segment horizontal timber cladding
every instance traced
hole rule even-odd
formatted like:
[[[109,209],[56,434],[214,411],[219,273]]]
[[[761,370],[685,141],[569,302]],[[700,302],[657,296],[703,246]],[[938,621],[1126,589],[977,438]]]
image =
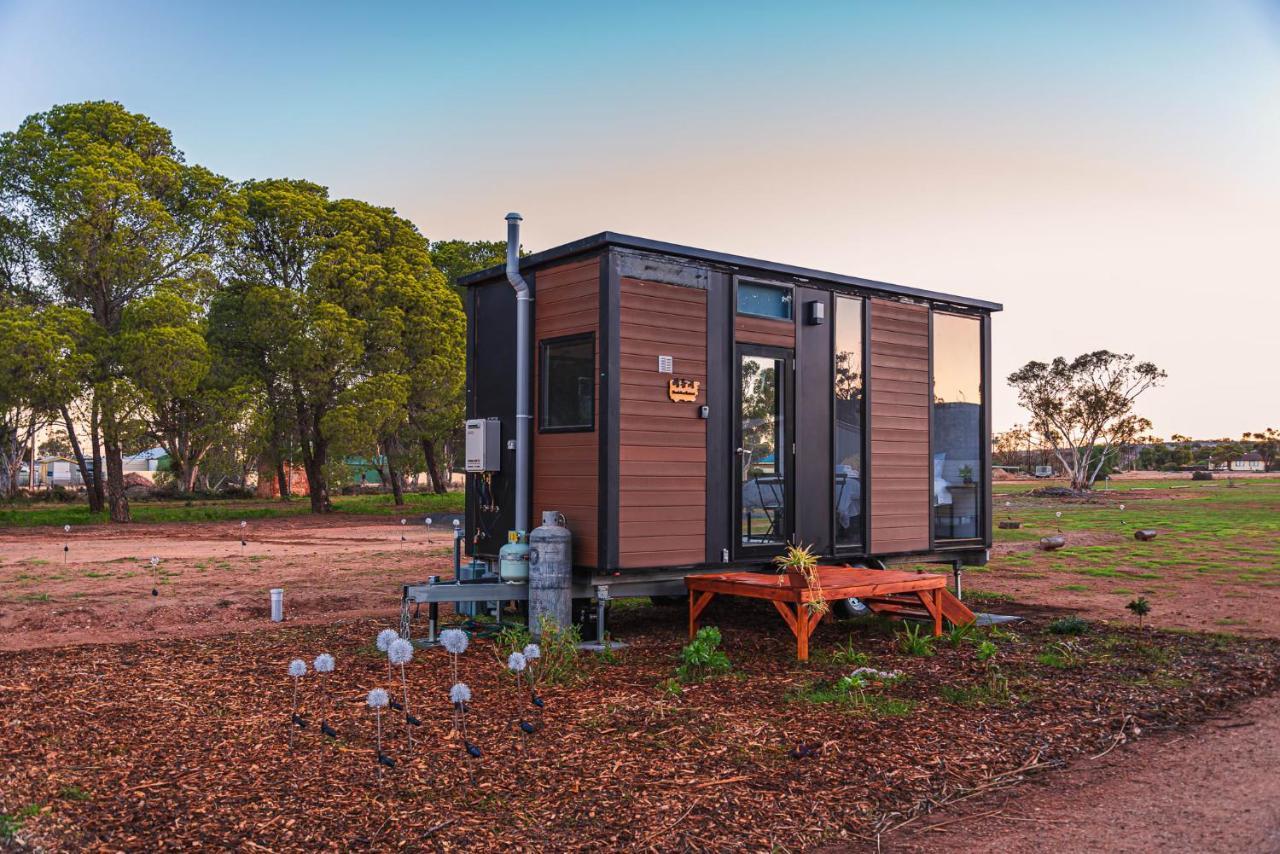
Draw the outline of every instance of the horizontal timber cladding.
[[[735,315],[735,340],[739,343],[749,343],[793,349],[795,345],[795,328],[794,321],[741,315]]]
[[[870,302],[869,380],[871,553],[876,555],[900,552],[926,551],[929,547],[930,506],[929,331],[929,309],[924,306],[874,298]]]
[[[600,425],[599,347],[600,258],[593,258],[538,270],[534,282],[535,349],[534,354],[532,511],[531,526],[539,526],[543,511],[554,510],[563,513],[572,535],[574,564],[594,568],[598,561],[599,438],[596,431],[583,432],[543,433],[538,429],[540,410],[540,342],[568,335],[595,332],[596,351],[595,392],[595,424]]]
[[[706,423],[698,409],[707,402],[707,292],[696,288],[651,282],[623,276],[620,281],[618,507],[619,568],[635,568],[703,563],[706,549]],[[671,399],[669,382],[675,378],[699,384],[695,400],[677,402]],[[672,356],[673,373],[659,373],[659,356]]]

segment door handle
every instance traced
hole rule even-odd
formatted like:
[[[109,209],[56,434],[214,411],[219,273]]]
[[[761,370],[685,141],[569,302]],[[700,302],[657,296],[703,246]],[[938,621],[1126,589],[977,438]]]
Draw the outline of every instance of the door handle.
[[[740,447],[736,449],[736,453],[740,455],[742,455],[747,453],[749,452],[745,449]]]

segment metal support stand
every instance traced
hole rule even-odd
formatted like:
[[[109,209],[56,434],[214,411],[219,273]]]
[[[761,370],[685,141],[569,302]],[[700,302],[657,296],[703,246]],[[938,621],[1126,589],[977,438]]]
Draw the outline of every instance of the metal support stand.
[[[402,601],[401,632],[401,637],[411,640],[415,647],[422,648],[434,647],[439,643],[437,635],[439,612],[438,602],[428,602],[428,633],[426,639],[412,640],[409,633],[411,622],[409,618],[409,605],[417,600],[407,594],[407,589]],[[433,585],[439,582],[440,575],[428,576],[427,585]]]
[[[603,584],[596,587],[597,610],[597,641],[580,643],[578,648],[585,651],[604,652],[626,648],[629,644],[608,639],[605,621],[605,616],[608,602],[610,598],[608,585]]]
[[[957,599],[963,601],[962,574],[962,565],[959,561],[953,562],[953,575],[954,579],[955,595]]]

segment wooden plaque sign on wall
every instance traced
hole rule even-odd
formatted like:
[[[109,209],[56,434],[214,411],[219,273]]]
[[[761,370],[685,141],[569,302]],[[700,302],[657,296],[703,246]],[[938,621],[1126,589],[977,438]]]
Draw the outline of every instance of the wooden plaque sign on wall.
[[[677,402],[695,402],[698,397],[701,382],[682,378],[672,378],[668,384],[668,393],[671,400]]]

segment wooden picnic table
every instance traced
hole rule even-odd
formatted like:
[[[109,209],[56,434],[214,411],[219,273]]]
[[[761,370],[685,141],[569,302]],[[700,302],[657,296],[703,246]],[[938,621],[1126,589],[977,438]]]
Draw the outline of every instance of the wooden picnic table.
[[[689,594],[689,636],[692,641],[697,632],[699,617],[713,598],[719,594],[764,599],[772,602],[796,638],[798,660],[807,662],[809,655],[809,638],[826,613],[812,613],[807,605],[818,597],[808,586],[794,586],[787,575],[755,572],[732,572],[686,576],[685,581]],[[826,566],[818,568],[818,580],[822,597],[828,602],[840,599],[854,598],[875,600],[902,594],[916,597],[933,622],[933,636],[941,635],[944,613],[959,604],[946,588],[946,576],[924,573]]]

